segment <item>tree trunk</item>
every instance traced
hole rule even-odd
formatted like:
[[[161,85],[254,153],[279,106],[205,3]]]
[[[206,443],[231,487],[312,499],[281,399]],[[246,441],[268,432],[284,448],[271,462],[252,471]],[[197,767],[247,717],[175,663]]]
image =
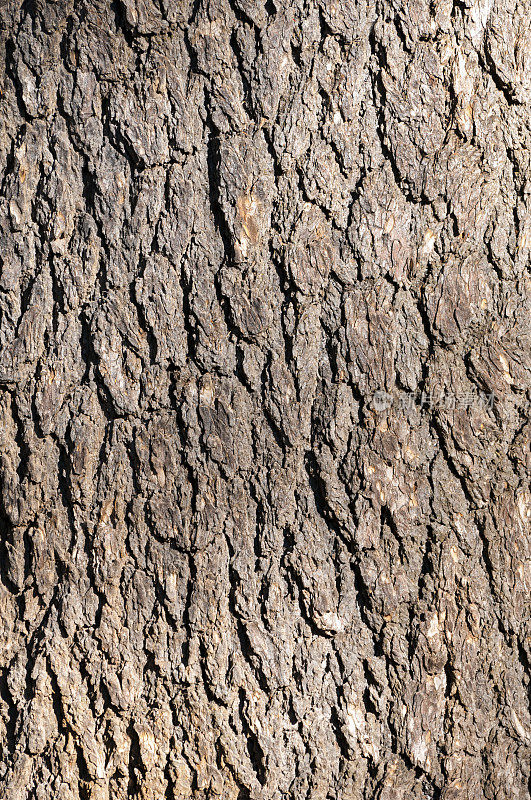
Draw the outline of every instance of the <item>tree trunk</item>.
[[[531,238],[531,8],[527,0],[173,0],[2,0],[0,347],[1,725],[0,796],[6,800],[144,800],[218,798],[225,800],[522,800],[529,797],[531,620],[529,278]]]

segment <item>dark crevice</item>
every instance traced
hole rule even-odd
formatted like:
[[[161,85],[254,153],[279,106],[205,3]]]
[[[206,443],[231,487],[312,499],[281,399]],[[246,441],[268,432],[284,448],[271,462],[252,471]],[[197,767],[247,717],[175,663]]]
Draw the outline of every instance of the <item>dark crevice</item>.
[[[330,720],[333,732],[341,754],[341,758],[346,762],[351,761],[351,750],[342,728],[343,727],[339,718],[337,708],[332,705],[330,713]]]
[[[230,44],[236,60],[238,74],[242,82],[243,90],[243,107],[250,118],[252,119],[255,115],[253,107],[253,93],[251,84],[247,75],[240,46],[238,42],[237,32],[234,30],[230,38]]]
[[[372,606],[365,582],[362,576],[360,568],[360,555],[357,547],[331,512],[326,497],[326,492],[320,474],[320,470],[314,451],[307,451],[305,459],[305,464],[310,487],[313,493],[316,509],[327,525],[345,545],[350,555],[350,564],[355,580],[357,606],[362,619],[367,628],[377,635],[378,631],[370,617]]]
[[[254,771],[257,776],[259,783],[265,787],[267,780],[267,774],[264,761],[265,755],[259,741],[258,737],[251,728],[247,720],[246,707],[246,698],[244,689],[240,687],[239,694],[239,715],[243,728],[246,741],[246,748]]]
[[[114,20],[116,29],[124,38],[129,47],[134,48],[135,44],[135,37],[128,24],[126,19],[122,0],[111,0],[110,4],[110,8],[114,16]]]
[[[128,793],[128,797],[136,797],[140,794],[142,777],[144,771],[142,764],[140,746],[138,735],[135,729],[133,720],[131,721],[127,729],[127,734],[130,740],[129,760],[128,769],[129,776]]]
[[[148,344],[151,364],[156,364],[158,359],[158,342],[152,327],[146,318],[143,306],[137,297],[136,288],[136,283],[132,282],[129,288],[129,298],[136,311],[139,325],[146,335]],[[145,268],[145,259],[140,266],[142,275]]]
[[[245,660],[251,668],[252,672],[261,688],[267,696],[270,691],[266,675],[264,673],[253,649],[243,621],[236,606],[236,591],[241,582],[238,573],[232,565],[234,557],[234,552],[231,543],[227,537],[227,544],[229,552],[229,571],[230,589],[228,601],[229,610],[234,621],[239,642],[241,652]]]
[[[192,7],[190,15],[188,19],[188,26],[192,26],[195,22],[202,4],[202,0],[193,0]]]
[[[5,745],[10,757],[12,757],[16,751],[17,741],[17,731],[19,712],[8,688],[7,679],[9,672],[9,665],[0,671],[0,695],[5,707],[5,716],[3,716],[3,721],[5,728]]]
[[[17,406],[16,395],[12,393],[11,398],[11,415],[16,427],[16,430],[14,438],[18,448],[19,454],[19,461],[16,470],[20,483],[28,476],[28,465],[31,454],[31,449],[26,439],[25,425],[21,417]]]

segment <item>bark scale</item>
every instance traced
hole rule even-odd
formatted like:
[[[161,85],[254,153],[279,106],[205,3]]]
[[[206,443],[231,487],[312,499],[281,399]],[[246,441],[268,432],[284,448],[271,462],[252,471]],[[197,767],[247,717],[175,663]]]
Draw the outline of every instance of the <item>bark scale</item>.
[[[239,799],[522,800],[529,797],[530,711],[529,273],[531,238],[531,8],[518,0],[179,0],[2,0],[0,117],[0,601],[2,629],[0,671],[1,796],[9,800]]]

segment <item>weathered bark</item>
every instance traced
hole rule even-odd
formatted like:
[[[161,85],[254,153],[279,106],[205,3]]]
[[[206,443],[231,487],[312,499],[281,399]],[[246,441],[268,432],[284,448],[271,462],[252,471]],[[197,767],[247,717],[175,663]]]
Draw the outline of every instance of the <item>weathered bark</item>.
[[[529,273],[531,240],[531,10],[528,0],[190,0],[2,0],[0,271],[1,797],[7,800],[102,800],[182,798],[515,800],[529,797],[530,721]]]

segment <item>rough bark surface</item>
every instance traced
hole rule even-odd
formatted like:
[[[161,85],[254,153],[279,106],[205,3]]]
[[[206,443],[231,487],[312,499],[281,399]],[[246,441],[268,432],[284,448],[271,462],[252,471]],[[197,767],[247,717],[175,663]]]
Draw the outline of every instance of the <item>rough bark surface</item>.
[[[143,800],[219,798],[226,800],[522,800],[529,797],[530,709],[529,277],[531,238],[531,7],[523,0],[2,0],[0,128],[0,515],[1,563],[0,796],[6,800]]]

